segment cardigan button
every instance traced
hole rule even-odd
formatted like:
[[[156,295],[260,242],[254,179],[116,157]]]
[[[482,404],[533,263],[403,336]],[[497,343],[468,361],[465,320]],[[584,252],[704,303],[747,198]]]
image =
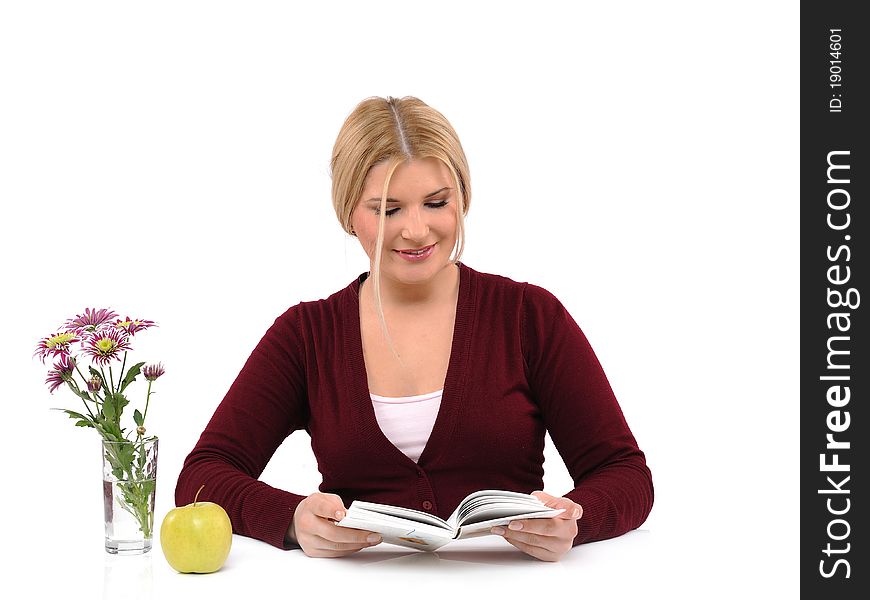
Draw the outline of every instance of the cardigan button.
[[[423,509],[428,510],[430,510],[433,506],[432,502],[431,502],[427,500],[425,501],[423,501],[422,505]]]

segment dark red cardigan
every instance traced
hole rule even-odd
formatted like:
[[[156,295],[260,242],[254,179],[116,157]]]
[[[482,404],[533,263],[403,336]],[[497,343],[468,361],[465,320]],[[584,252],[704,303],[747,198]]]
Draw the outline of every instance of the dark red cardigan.
[[[482,488],[528,492],[543,488],[544,433],[548,430],[574,481],[574,490],[545,490],[571,498],[585,509],[574,544],[618,536],[643,524],[653,504],[652,477],[601,367],[580,328],[557,299],[543,288],[474,270],[460,263],[460,287],[451,353],[439,415],[418,464],[390,443],[378,426],[369,394],[359,326],[358,289],[366,273],[328,299],[298,304],[279,316],[254,350],[183,465],[176,488],[176,505],[189,504],[202,483],[209,482],[199,499],[219,503],[230,515],[234,532],[284,548],[284,536],[302,496],[267,485],[257,479],[282,441],[295,430],[307,429],[323,480],[319,490],[340,495],[346,504],[359,499],[420,509],[447,519],[463,497]]]

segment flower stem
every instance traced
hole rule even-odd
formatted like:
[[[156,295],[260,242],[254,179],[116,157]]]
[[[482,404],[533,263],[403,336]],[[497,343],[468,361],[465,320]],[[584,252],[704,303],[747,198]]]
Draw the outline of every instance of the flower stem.
[[[86,386],[88,380],[83,374],[80,370],[77,363],[74,366],[74,367],[76,371],[82,379]]]
[[[78,386],[74,379],[70,379],[68,383],[73,390],[82,400],[83,404],[85,407],[92,420],[96,421],[96,418],[90,409],[85,401],[83,396],[81,396],[79,387]]]
[[[126,363],[127,355],[127,351],[125,351],[124,354],[121,371],[119,377],[119,383],[117,392],[121,392],[120,387],[124,378],[124,371]],[[111,372],[111,366],[110,368],[110,374]]]
[[[72,375],[67,383],[76,395],[81,398],[85,407],[92,419],[96,420],[96,418],[90,410],[90,409],[86,403],[84,397],[81,393],[81,389]],[[84,384],[87,385],[87,381],[84,376],[79,369],[77,364],[73,364],[76,371],[82,379]]]
[[[151,388],[152,382],[150,379],[148,382],[148,386],[146,398],[146,403],[145,410],[143,414],[143,418],[142,422],[144,427],[145,420],[147,416],[148,409],[150,401]]]

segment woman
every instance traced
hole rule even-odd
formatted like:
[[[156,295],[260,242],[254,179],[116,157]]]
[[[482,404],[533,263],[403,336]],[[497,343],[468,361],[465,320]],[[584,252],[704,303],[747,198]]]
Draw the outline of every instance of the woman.
[[[185,462],[176,488],[176,504],[188,504],[202,483],[209,482],[204,494],[228,510],[235,533],[260,539],[281,548],[300,548],[309,556],[343,556],[380,542],[378,534],[335,526],[352,500],[359,499],[423,510],[447,518],[465,495],[484,488],[530,492],[542,488],[544,434],[548,430],[576,485],[562,497],[534,491],[549,506],[566,509],[555,518],[518,521],[492,531],[523,552],[546,562],[557,560],[576,544],[620,535],[644,522],[654,501],[651,475],[596,357],[579,327],[554,295],[537,286],[478,272],[460,262],[471,192],[467,162],[455,131],[441,114],[414,97],[364,100],[348,117],[337,138],[331,162],[334,207],[344,230],[356,237],[371,260],[371,270],[325,300],[299,303],[280,316],[260,341]],[[307,429],[323,480],[319,491],[306,497],[271,487],[257,479],[281,442],[297,429]]]

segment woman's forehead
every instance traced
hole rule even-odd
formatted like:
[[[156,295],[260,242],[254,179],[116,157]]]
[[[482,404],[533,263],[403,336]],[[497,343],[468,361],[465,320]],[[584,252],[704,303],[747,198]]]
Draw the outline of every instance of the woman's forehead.
[[[449,182],[451,177],[449,169],[442,161],[434,157],[407,160],[399,164],[393,172],[390,181],[390,188],[421,185],[429,185],[433,183]],[[382,161],[372,166],[367,175],[364,188],[378,187],[377,192],[380,193],[390,165],[391,161]]]

